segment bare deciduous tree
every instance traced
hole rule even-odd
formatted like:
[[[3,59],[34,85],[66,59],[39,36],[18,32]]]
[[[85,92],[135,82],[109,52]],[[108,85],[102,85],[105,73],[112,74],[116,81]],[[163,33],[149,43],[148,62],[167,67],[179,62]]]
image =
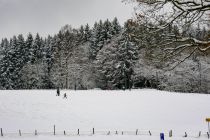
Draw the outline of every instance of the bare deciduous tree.
[[[138,2],[138,6],[134,9],[136,9],[136,21],[139,22],[153,23],[153,25],[158,25],[159,23],[159,26],[155,26],[156,29],[152,31],[163,30],[167,28],[172,25],[177,25],[181,28],[189,26],[195,24],[201,24],[206,27],[210,26],[210,0],[123,0],[125,3],[125,1]],[[177,42],[179,42],[177,46],[175,47],[169,47],[165,48],[166,58],[170,58],[179,54],[183,51],[187,49],[190,49],[189,55],[187,56],[182,60],[180,60],[176,66],[184,61],[197,51],[202,52],[207,52],[210,48],[210,36],[205,40],[199,40],[198,38],[188,37],[175,37],[175,39],[168,42],[167,43],[168,46]],[[165,23],[161,25],[160,26],[160,21],[164,21]],[[153,28],[155,27],[149,27],[148,25],[148,28]]]

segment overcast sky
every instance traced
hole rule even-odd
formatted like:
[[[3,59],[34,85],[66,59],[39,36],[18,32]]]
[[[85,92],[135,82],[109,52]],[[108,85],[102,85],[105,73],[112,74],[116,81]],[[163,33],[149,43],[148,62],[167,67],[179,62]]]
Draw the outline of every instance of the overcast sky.
[[[82,24],[90,23],[88,24],[92,25],[96,21],[100,19],[104,20],[108,18],[111,20],[115,17],[117,17],[121,24],[127,19],[132,17],[133,7],[132,5],[123,3],[119,0],[0,0],[0,38],[7,37],[11,37],[20,33],[25,35],[30,32],[34,34],[34,33],[38,32],[43,36],[50,34],[52,35],[58,32],[60,28],[66,24],[70,24],[74,27],[78,27]]]

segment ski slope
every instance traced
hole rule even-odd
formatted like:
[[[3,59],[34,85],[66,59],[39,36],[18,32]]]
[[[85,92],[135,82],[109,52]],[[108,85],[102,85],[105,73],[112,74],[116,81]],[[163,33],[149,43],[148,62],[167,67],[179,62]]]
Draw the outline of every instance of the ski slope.
[[[148,89],[144,89],[142,90],[120,91],[107,91],[95,90],[81,91],[61,90],[61,96],[56,96],[56,90],[14,90],[16,91],[4,90],[0,91],[0,128],[3,128],[4,137],[0,137],[0,139],[7,139],[11,140],[16,139],[39,140],[67,140],[81,140],[96,140],[100,139],[105,140],[157,140],[161,132],[165,133],[166,139],[176,140],[180,139],[191,140],[195,139],[200,140],[206,139],[207,125],[205,118],[210,116],[210,95],[200,94],[191,94],[171,93]],[[169,138],[168,135],[169,130],[173,130],[173,137]],[[53,136],[53,125],[56,125],[56,136]],[[63,99],[63,93],[67,93],[68,99]],[[203,132],[202,133],[201,137],[197,138],[199,131]],[[38,136],[34,136],[35,128],[38,132]],[[92,128],[95,128],[95,135],[92,135]],[[77,129],[80,129],[80,136],[77,136]],[[19,136],[18,130],[21,130],[23,136]],[[187,138],[183,138],[185,132],[187,132],[188,136]],[[139,131],[137,137],[135,134],[136,128]],[[65,129],[67,136],[62,135]],[[150,130],[153,136],[150,136],[148,132]],[[118,130],[118,135],[114,134]],[[106,134],[110,131],[110,135]],[[123,130],[124,135],[121,134]]]

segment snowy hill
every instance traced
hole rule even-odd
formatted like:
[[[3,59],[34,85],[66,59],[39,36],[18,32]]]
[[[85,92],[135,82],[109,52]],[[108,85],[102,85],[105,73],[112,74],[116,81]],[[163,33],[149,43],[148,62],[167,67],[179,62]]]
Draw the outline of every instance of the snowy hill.
[[[56,139],[94,139],[134,140],[141,139],[148,140],[158,139],[161,132],[165,133],[167,139],[175,140],[178,139],[197,139],[201,140],[206,139],[207,125],[205,121],[205,117],[210,117],[210,95],[169,93],[155,90],[144,89],[146,90],[118,91],[105,91],[97,90],[79,91],[61,90],[61,97],[55,96],[56,92],[55,90],[36,90],[32,91],[28,90],[10,91],[0,91],[0,128],[3,128],[4,138],[0,137],[0,139],[20,139],[18,132],[19,128],[22,133],[22,138],[27,139],[39,139],[37,140]],[[169,130],[173,130],[173,137],[169,139],[168,134]],[[56,136],[53,136],[53,125],[56,125]],[[39,132],[37,137],[33,136],[35,129]],[[67,93],[68,99],[63,99],[63,93]],[[93,126],[95,129],[95,136],[91,136]],[[76,136],[77,132],[79,128],[82,136]],[[182,138],[182,137],[186,131],[188,135],[188,138]],[[201,138],[196,138],[201,130],[202,133]],[[63,136],[64,129],[69,136]],[[135,136],[136,129],[138,129],[138,136]],[[149,137],[149,129],[153,135]],[[116,131],[118,131],[118,135],[114,135]],[[110,132],[110,136],[105,136]],[[124,135],[122,137],[122,131],[124,131]]]

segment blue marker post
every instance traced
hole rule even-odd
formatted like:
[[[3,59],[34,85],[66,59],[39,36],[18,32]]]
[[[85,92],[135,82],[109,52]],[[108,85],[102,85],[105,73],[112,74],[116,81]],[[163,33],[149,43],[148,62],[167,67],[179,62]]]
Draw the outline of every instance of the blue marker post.
[[[160,133],[160,140],[164,140],[164,133]]]

